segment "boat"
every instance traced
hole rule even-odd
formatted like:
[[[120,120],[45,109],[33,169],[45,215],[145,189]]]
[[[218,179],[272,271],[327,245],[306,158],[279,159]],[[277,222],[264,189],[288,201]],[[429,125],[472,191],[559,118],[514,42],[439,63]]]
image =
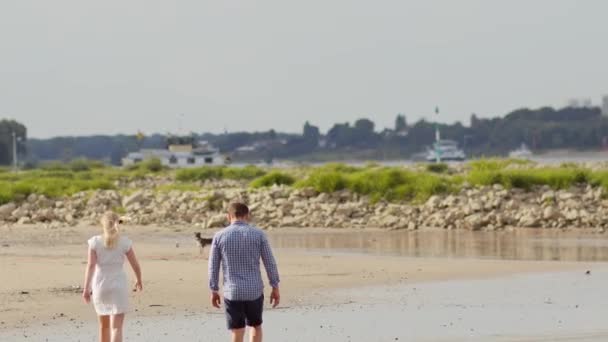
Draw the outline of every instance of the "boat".
[[[529,149],[525,143],[522,143],[519,148],[515,149],[508,153],[510,158],[523,159],[531,158],[533,155],[532,151]]]
[[[426,157],[425,157],[428,162],[443,161],[463,161],[466,159],[466,155],[464,151],[458,147],[457,141],[442,139],[444,140],[437,140],[433,145],[427,149]]]
[[[199,167],[202,166],[220,166],[230,164],[231,161],[230,157],[223,156],[218,149],[206,141],[197,141],[191,137],[184,137],[172,136],[167,138],[167,145],[165,149],[142,149],[136,152],[132,152],[122,159],[122,165],[125,166],[136,164],[146,160],[155,159],[159,159],[163,165],[173,168]]]

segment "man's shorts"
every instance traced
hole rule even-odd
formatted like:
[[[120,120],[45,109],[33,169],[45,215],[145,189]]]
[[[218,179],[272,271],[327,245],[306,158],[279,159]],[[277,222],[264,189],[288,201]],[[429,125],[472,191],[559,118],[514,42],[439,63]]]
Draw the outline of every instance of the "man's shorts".
[[[264,297],[263,295],[256,300],[248,301],[232,301],[224,298],[224,303],[227,321],[227,326],[229,330],[240,329],[246,326],[256,327],[262,325],[262,317]]]

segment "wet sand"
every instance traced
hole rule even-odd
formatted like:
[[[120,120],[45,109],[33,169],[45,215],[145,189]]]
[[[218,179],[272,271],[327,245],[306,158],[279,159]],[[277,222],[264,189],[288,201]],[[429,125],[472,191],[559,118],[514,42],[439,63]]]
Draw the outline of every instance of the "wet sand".
[[[544,260],[604,260],[607,240],[601,236],[522,237],[522,241],[537,241],[530,246],[504,236],[474,235],[447,236],[442,232],[393,233],[376,231],[287,230],[269,232],[281,269],[283,302],[279,309],[268,311],[268,340],[291,340],[288,333],[297,331],[298,341],[392,341],[396,337],[402,340],[459,340],[482,336],[499,339],[505,336],[525,338],[549,334],[580,334],[602,334],[601,325],[594,324],[603,311],[600,288],[606,288],[608,277],[603,263],[565,261],[503,260],[497,250],[511,250],[503,244],[515,243],[525,256],[531,251],[546,251],[531,253]],[[0,341],[40,341],[44,335],[51,341],[92,340],[95,333],[95,316],[92,307],[82,304],[77,286],[81,284],[86,248],[84,241],[97,230],[91,227],[53,230],[20,227],[1,230],[0,265],[3,275],[0,287]],[[130,341],[193,341],[218,340],[225,336],[223,315],[208,305],[206,265],[191,237],[193,231],[185,228],[127,227],[125,233],[133,238],[144,272],[144,293],[132,295],[132,306],[127,333]],[[466,321],[454,329],[439,330],[441,321],[453,324],[457,313]],[[572,311],[571,304],[578,300],[588,304],[584,310]],[[545,317],[562,317],[562,329]],[[534,320],[516,321],[522,314]],[[569,316],[587,317],[582,325],[578,320]],[[458,241],[451,247],[444,246],[448,241]],[[591,277],[584,274],[586,269],[592,269]],[[440,250],[455,254],[441,255]],[[562,245],[555,250],[556,240]],[[463,248],[470,251],[462,255]]]
[[[589,275],[577,271],[519,275],[482,280],[457,280],[404,285],[366,287],[348,290],[332,291],[333,295],[345,301],[341,304],[318,304],[267,310],[265,332],[267,341],[439,341],[607,341],[608,335],[605,320],[607,300],[600,295],[608,285],[608,267],[602,264]],[[127,341],[221,341],[227,338],[223,317],[220,312],[193,312],[177,311],[170,314],[130,318],[126,328]],[[28,340],[33,341],[89,341],[95,338],[95,323],[91,321],[76,326],[64,320],[56,325],[33,329],[14,329],[0,332],[0,341]]]

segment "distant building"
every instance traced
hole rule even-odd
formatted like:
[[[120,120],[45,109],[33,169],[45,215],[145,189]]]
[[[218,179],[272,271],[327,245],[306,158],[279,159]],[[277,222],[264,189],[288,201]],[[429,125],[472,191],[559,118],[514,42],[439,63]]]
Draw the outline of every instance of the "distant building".
[[[604,116],[608,116],[608,95],[604,95],[602,101],[602,115]]]

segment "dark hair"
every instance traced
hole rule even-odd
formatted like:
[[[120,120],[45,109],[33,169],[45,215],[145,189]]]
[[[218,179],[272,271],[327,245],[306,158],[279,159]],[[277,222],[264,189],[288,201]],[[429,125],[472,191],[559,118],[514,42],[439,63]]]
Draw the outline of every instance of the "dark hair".
[[[234,202],[229,205],[228,209],[228,213],[233,216],[237,218],[243,218],[249,214],[249,208],[244,203],[238,202]]]

